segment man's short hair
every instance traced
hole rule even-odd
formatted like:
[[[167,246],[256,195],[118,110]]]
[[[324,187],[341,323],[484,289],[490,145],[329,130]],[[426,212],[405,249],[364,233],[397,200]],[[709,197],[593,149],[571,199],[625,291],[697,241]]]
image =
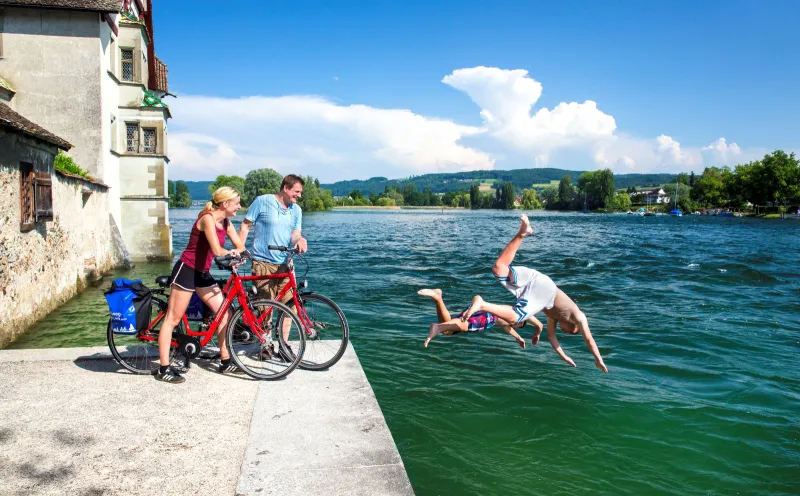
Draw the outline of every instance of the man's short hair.
[[[284,177],[281,186],[281,191],[287,187],[291,190],[298,182],[303,186],[305,185],[305,181],[299,176],[294,174],[289,174]]]

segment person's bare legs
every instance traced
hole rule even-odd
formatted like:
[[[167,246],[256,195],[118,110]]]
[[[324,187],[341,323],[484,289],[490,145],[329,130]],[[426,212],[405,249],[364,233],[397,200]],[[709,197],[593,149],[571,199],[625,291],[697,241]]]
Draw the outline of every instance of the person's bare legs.
[[[511,323],[517,323],[519,319],[519,316],[512,306],[494,304],[484,301],[481,296],[477,295],[473,299],[469,307],[462,315],[461,319],[465,321],[476,312],[481,310],[491,313],[504,320]]]
[[[439,289],[422,289],[417,292],[419,295],[428,297],[434,300],[436,306],[438,321],[440,323],[444,323],[451,320],[451,316],[443,302],[442,297],[442,291]]]
[[[431,340],[435,337],[441,334],[451,334],[455,332],[465,332],[468,328],[468,323],[459,319],[451,319],[445,322],[436,324],[431,324],[429,333],[425,341],[424,346],[426,349]]]
[[[218,285],[206,288],[199,288],[195,291],[206,306],[207,306],[216,314],[224,301],[224,297],[221,290]],[[225,360],[229,359],[229,355],[227,347],[227,326],[230,315],[230,309],[228,309],[219,322],[217,330],[217,340],[220,350],[220,359]]]
[[[173,329],[179,324],[188,307],[193,291],[189,291],[181,288],[175,285],[172,285],[168,304],[168,308],[159,333],[158,343],[159,349],[160,363],[163,367],[170,365],[169,357],[170,345],[172,338]]]
[[[507,277],[509,272],[509,267],[512,263],[516,254],[519,249],[524,238],[534,233],[526,214],[520,215],[521,224],[519,230],[512,239],[501,252],[494,264],[492,270],[495,275],[499,277]]]

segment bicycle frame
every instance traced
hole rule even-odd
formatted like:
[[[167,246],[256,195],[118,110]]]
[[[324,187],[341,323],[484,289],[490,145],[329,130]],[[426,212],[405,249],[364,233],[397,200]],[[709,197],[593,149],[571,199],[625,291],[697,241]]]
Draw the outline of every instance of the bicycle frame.
[[[297,315],[307,335],[311,334],[311,324],[307,314],[299,299],[294,271],[264,275],[239,276],[234,267],[230,276],[223,289],[225,299],[206,330],[192,330],[185,312],[182,316],[181,320],[188,336],[201,337],[200,342],[201,348],[206,346],[215,335],[223,317],[234,301],[237,300],[244,313],[244,319],[246,324],[251,327],[262,341],[266,333],[261,326],[265,320],[269,319],[272,313],[271,309],[259,317],[254,314],[248,303],[247,293],[242,282],[288,278],[289,282],[278,295],[275,301],[281,301],[288,291],[293,290],[292,299],[297,311]],[[152,328],[165,317],[165,312],[159,312],[147,328],[150,334],[138,337],[144,341],[157,341],[159,332]],[[172,345],[177,347],[178,343],[172,339]]]
[[[241,281],[253,281],[273,279],[284,279],[288,277],[289,281],[274,300],[280,303],[286,294],[292,290],[292,301],[295,307],[298,318],[302,325],[307,336],[311,334],[312,325],[303,305],[298,296],[298,289],[294,272],[295,271],[291,270],[284,273],[277,273],[265,275],[239,276],[237,278],[242,291],[244,291]],[[272,311],[271,309],[255,321],[260,325],[271,316]],[[223,291],[228,291],[231,280],[229,280]]]

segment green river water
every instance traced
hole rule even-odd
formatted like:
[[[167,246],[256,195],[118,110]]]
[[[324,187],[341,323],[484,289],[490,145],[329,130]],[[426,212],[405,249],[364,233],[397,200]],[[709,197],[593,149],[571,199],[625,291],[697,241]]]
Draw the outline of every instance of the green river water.
[[[571,368],[562,363],[545,341],[524,351],[499,331],[436,338],[427,350],[422,346],[429,324],[435,320],[434,306],[415,292],[422,287],[440,287],[451,310],[460,311],[477,292],[492,301],[513,304],[513,296],[497,284],[489,271],[494,259],[519,226],[516,213],[496,211],[340,211],[306,214],[303,230],[309,241],[309,287],[339,302],[350,322],[352,341],[379,402],[417,494],[543,494],[657,494],[784,495],[800,493],[800,222],[728,218],[530,213],[536,234],[525,240],[516,262],[545,272],[582,307],[611,373],[597,371],[581,337],[560,335],[561,344],[579,367]],[[20,348],[104,345],[107,316],[101,287],[90,288],[46,318],[9,347]],[[177,255],[185,245],[196,210],[170,210]],[[142,264],[116,275],[152,282],[154,276],[169,273],[170,264]]]

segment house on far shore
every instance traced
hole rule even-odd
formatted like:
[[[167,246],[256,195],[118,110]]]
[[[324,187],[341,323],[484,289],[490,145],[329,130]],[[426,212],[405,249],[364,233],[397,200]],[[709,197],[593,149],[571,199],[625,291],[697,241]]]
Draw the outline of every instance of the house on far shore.
[[[641,196],[645,203],[654,204],[666,204],[670,203],[670,198],[667,194],[661,187],[657,189],[642,190],[634,192],[629,194],[632,198],[636,196]]]
[[[1,96],[11,109],[73,145],[68,153],[77,165],[108,187],[108,208],[134,261],[171,260],[172,252],[167,189],[168,170],[167,121],[172,115],[163,99],[168,93],[166,65],[155,55],[152,0],[3,0],[0,4],[0,77],[6,81],[6,87],[0,87]]]
[[[57,171],[53,164],[59,151],[70,151],[71,144],[17,113],[4,103],[0,102],[0,207],[4,213],[0,220],[0,349],[29,326],[72,297],[100,274],[121,264],[126,256],[122,243],[115,243],[115,225],[110,220],[109,210],[110,198],[108,186],[94,179]],[[0,80],[0,87],[8,89],[8,84]]]

